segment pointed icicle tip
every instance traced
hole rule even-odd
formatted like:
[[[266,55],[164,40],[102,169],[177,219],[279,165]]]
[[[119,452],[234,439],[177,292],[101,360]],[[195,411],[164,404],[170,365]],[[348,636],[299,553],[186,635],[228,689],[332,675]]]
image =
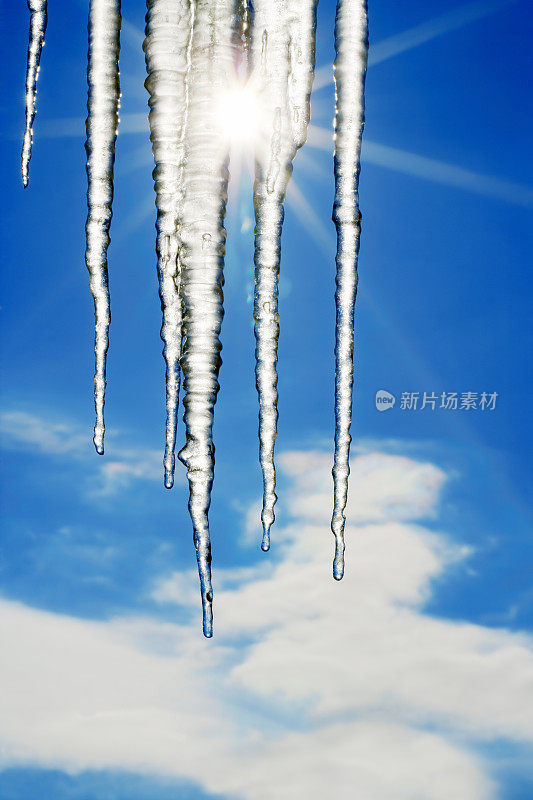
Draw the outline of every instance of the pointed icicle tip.
[[[205,638],[212,638],[213,634],[213,623],[212,600],[212,595],[208,595],[205,599],[203,603],[203,633]]]
[[[338,499],[339,476],[334,473],[334,490],[336,502],[336,507],[333,514],[331,524],[331,530],[335,538],[335,552],[333,562],[333,577],[337,580],[341,580],[344,574],[345,535],[345,524],[346,518],[344,512],[346,505],[346,497]],[[348,476],[345,476],[344,481],[341,482],[341,486],[347,486]]]
[[[269,549],[269,531],[274,521],[276,477],[274,457],[278,417],[278,380],[277,367],[279,331],[278,292],[285,196],[296,152],[305,141],[310,115],[310,98],[314,68],[316,17],[317,0],[287,0],[283,3],[261,1],[253,4],[251,47],[251,59],[256,73],[261,103],[263,135],[265,139],[264,152],[257,158],[254,191],[255,222],[255,254],[254,331],[256,342],[256,361],[255,374],[259,405],[260,462],[263,476],[263,551]]]
[[[47,0],[28,0],[28,6],[30,13],[30,25],[26,72],[25,113],[26,118],[21,159],[23,184],[26,189],[29,183],[29,169],[33,140],[33,126],[36,110],[37,81],[39,73],[39,66],[47,24]]]
[[[333,576],[336,581],[342,580],[344,573],[344,553],[345,551],[344,534],[343,531],[340,536],[336,536],[335,547],[335,553],[333,563]]]
[[[261,515],[261,519],[263,532],[261,548],[266,553],[270,548],[270,531],[275,521],[274,506],[277,500],[277,496],[274,491],[270,496],[265,488],[265,492],[263,498],[263,507]],[[274,481],[275,479],[275,470],[274,472]]]
[[[101,456],[104,452],[104,414],[106,379],[106,361],[109,343],[110,307],[108,279],[107,252],[110,241],[109,232],[112,214],[113,179],[116,133],[118,122],[119,78],[118,65],[121,18],[120,13],[120,0],[91,0],[89,11],[89,50],[87,75],[88,91],[86,131],[87,175],[88,179],[87,196],[86,248],[85,259],[90,278],[89,287],[94,300],[95,322],[95,334],[94,351],[95,355],[94,396],[96,419],[93,439],[96,451]]]
[[[270,526],[263,526],[263,535],[262,539],[261,548],[263,552],[268,552],[270,549]]]
[[[166,370],[166,439],[164,463],[164,486],[170,490],[174,483],[176,433],[181,376],[180,365],[182,342],[181,266],[179,254],[185,192],[184,176],[188,102],[194,9],[189,0],[148,0],[144,48],[147,72],[145,86],[148,92],[150,136],[155,165],[153,173],[157,212],[157,234],[156,247],[158,266],[159,291],[163,318],[161,333]]]
[[[164,484],[166,489],[172,489],[174,484],[174,478],[173,469],[165,469],[164,480]]]
[[[206,2],[191,3],[191,64],[187,81],[187,121],[184,142],[185,153],[183,183],[186,188],[181,218],[179,260],[181,272],[180,297],[183,314],[183,344],[180,362],[183,378],[183,401],[186,444],[177,456],[186,466],[189,485],[189,510],[193,526],[201,588],[204,622],[204,634],[208,639],[212,634],[211,550],[208,515],[215,463],[215,450],[213,442],[213,414],[219,386],[218,377],[221,361],[220,333],[223,314],[223,268],[226,233],[224,225],[228,186],[229,151],[223,136],[223,124],[217,111],[217,104],[233,68],[235,9],[235,0],[217,0],[215,4]]]
[[[94,427],[93,444],[94,442],[95,449],[98,455],[104,455],[104,441],[105,427],[98,420]]]
[[[344,538],[345,516],[348,494],[349,465],[354,367],[354,309],[357,292],[358,275],[357,271],[361,222],[358,193],[361,145],[364,126],[364,90],[368,48],[367,11],[366,0],[338,0],[335,27],[335,57],[334,70],[336,106],[334,123],[335,137],[334,171],[335,177],[335,196],[333,216],[337,234],[336,277],[335,392],[335,444],[333,474],[334,484],[334,506],[332,520],[332,530],[336,539],[336,551],[333,570],[335,580],[341,580],[344,570]]]
[[[176,428],[174,420],[172,425],[173,429],[166,445],[163,462],[164,472],[164,485],[166,489],[172,489],[174,485],[175,465],[175,457],[174,452]],[[168,416],[167,418],[167,434],[168,432]]]
[[[203,633],[206,638],[211,638],[213,634],[213,594],[211,574],[211,549],[208,530],[201,533],[199,530],[195,530],[194,538],[200,583],[200,587],[202,604],[203,626]],[[203,519],[204,524],[208,523],[206,515]]]

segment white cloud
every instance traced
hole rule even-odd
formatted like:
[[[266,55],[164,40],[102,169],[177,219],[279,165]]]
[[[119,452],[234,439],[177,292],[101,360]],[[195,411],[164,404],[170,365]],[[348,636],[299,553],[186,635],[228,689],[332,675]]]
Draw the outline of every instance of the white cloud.
[[[23,411],[13,410],[0,411],[0,431],[3,449],[21,450],[78,461],[83,460],[86,465],[92,448],[90,427],[84,432],[76,425],[70,421],[58,421]],[[93,461],[96,478],[87,482],[86,489],[91,496],[109,496],[121,489],[127,488],[136,480],[162,481],[162,451],[148,448],[117,445],[117,436],[111,431],[107,433],[106,456],[102,457],[94,455]],[[177,482],[181,479],[178,473]]]
[[[150,619],[120,619],[97,623],[68,618],[5,601],[0,606],[2,699],[0,734],[5,763],[29,762],[66,769],[115,768],[177,776],[197,782],[207,791],[245,800],[318,800],[334,796],[344,800],[492,800],[498,794],[489,769],[475,749],[480,742],[502,738],[528,743],[533,740],[533,724],[527,713],[533,697],[533,645],[527,636],[433,617],[423,612],[434,578],[457,566],[469,553],[421,525],[424,518],[435,514],[443,473],[433,465],[397,456],[367,454],[354,458],[350,517],[358,523],[348,530],[347,571],[341,584],[331,580],[332,537],[328,532],[330,496],[330,459],[313,452],[286,454],[280,462],[293,484],[287,492],[292,521],[273,538],[273,554],[260,554],[257,566],[215,572],[215,640],[205,641],[200,632],[199,593],[191,570],[161,577],[152,591],[156,601],[181,604],[195,619],[177,626]]]
[[[357,523],[373,521],[415,519],[426,516],[435,516],[435,501],[446,475],[431,463],[419,463],[405,457],[372,452],[362,454],[352,461],[349,500],[350,507],[349,518]],[[290,452],[282,455],[280,461],[283,471],[293,480],[294,488],[289,497],[289,509],[294,517],[315,522],[330,521],[332,499],[331,454],[316,452]]]
[[[4,446],[9,447],[25,448],[58,455],[66,454],[77,457],[83,451],[87,449],[87,438],[73,427],[70,423],[62,422],[55,422],[41,418],[34,414],[16,410],[0,412],[0,431],[4,438]]]

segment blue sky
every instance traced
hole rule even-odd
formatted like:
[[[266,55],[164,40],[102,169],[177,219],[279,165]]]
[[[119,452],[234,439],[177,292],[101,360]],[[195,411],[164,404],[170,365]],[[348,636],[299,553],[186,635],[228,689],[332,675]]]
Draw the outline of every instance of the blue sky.
[[[527,800],[533,796],[531,703],[533,668],[531,559],[530,451],[531,253],[530,65],[527,33],[533,14],[528,2],[370,2],[371,65],[367,77],[367,118],[360,189],[363,224],[356,323],[356,378],[346,579],[339,586],[331,580],[332,538],[329,531],[333,410],[334,254],[332,155],[327,132],[332,116],[333,1],[320,0],[311,140],[297,156],[283,233],[279,362],[279,499],[270,555],[259,551],[259,472],[251,315],[253,232],[250,186],[233,186],[229,203],[221,386],[214,425],[217,461],[211,514],[215,599],[215,638],[204,642],[184,476],[179,466],[174,490],[163,489],[164,381],[154,250],[154,204],[142,49],[143,3],[125,4],[121,59],[122,125],[117,145],[114,214],[109,255],[112,320],[108,373],[106,456],[97,458],[92,445],[93,312],[84,262],[86,3],[52,1],[41,72],[29,190],[23,190],[19,172],[28,17],[24,3],[2,10],[8,35],[2,55],[3,292],[1,429],[3,520],[0,569],[0,618],[3,630],[0,798],[71,800],[240,798],[363,797],[367,800]],[[495,410],[401,409],[402,392],[498,392]],[[380,388],[396,395],[395,407],[380,414],[373,399]]]

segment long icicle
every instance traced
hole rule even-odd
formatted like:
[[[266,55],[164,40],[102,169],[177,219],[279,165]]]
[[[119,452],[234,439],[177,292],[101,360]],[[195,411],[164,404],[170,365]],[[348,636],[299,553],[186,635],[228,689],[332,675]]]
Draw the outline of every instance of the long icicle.
[[[110,240],[109,231],[112,214],[113,186],[113,174],[120,96],[118,60],[121,18],[120,13],[120,0],[91,0],[89,12],[88,95],[88,115],[86,123],[87,137],[86,141],[88,188],[87,194],[88,214],[86,225],[86,263],[90,276],[90,289],[94,300],[95,314],[95,365],[94,388],[96,419],[93,440],[97,453],[104,454],[104,410],[106,379],[106,358],[109,341],[108,337],[110,318],[107,259],[107,251]]]
[[[263,0],[254,3],[253,59],[259,87],[262,112],[262,127],[265,141],[256,163],[256,178],[254,186],[254,201],[256,222],[254,315],[256,344],[256,384],[259,400],[260,461],[263,475],[263,506],[261,516],[263,528],[262,550],[270,548],[270,529],[274,521],[274,507],[276,503],[274,449],[277,432],[277,346],[279,333],[278,286],[285,193],[292,171],[292,163],[297,151],[305,142],[310,113],[310,96],[313,78],[316,23],[316,0],[293,0],[284,6]]]
[[[29,164],[32,152],[33,134],[33,125],[36,112],[36,92],[40,61],[47,24],[47,0],[26,0],[30,14],[30,26],[27,59],[25,103],[26,111],[25,130],[21,157],[23,186],[27,188],[29,181]]]
[[[179,259],[180,229],[183,212],[184,188],[183,180],[184,160],[184,144],[187,115],[188,74],[190,67],[191,23],[191,0],[148,0],[144,48],[148,76],[145,82],[149,95],[151,140],[155,164],[154,176],[157,211],[157,248],[159,288],[163,318],[161,337],[164,344],[163,353],[166,364],[166,442],[164,460],[164,479],[166,488],[172,488],[174,482],[176,429],[180,386],[180,362],[182,335],[182,313],[180,293],[181,272]]]
[[[361,146],[364,124],[364,92],[368,47],[367,0],[338,0],[335,27],[335,39],[336,57],[334,65],[336,108],[335,113],[335,194],[333,217],[337,232],[337,241],[335,379],[335,447],[333,473],[334,485],[334,507],[331,526],[335,539],[335,554],[333,564],[333,577],[339,581],[344,575],[344,540],[345,512],[348,490],[350,434],[353,382],[354,309],[357,289],[357,268],[361,222],[358,192]]]
[[[213,415],[218,388],[218,374],[221,362],[219,337],[223,313],[223,265],[226,235],[224,225],[228,183],[228,150],[223,134],[219,103],[228,87],[233,70],[233,50],[235,15],[235,0],[198,0],[195,4],[189,93],[188,124],[185,140],[186,152],[184,182],[187,188],[184,203],[182,242],[180,257],[182,274],[181,289],[183,308],[183,344],[181,361],[184,383],[184,418],[186,429],[186,444],[179,454],[180,460],[186,465],[190,492],[189,501],[200,580],[203,612],[203,630],[206,637],[212,636],[211,552],[208,517],[214,470],[214,447],[212,437]]]

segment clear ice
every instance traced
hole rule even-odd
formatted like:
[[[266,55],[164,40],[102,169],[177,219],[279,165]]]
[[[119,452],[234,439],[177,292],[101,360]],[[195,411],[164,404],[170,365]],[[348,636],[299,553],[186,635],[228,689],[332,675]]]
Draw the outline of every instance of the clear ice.
[[[252,62],[262,116],[260,140],[256,157],[256,173],[254,189],[254,202],[256,222],[255,257],[254,327],[256,342],[256,384],[259,400],[259,424],[260,460],[263,477],[263,506],[261,516],[263,527],[262,550],[268,550],[270,545],[270,528],[274,521],[275,481],[274,449],[277,432],[277,347],[279,332],[278,291],[285,192],[292,172],[292,163],[297,151],[305,142],[310,115],[310,97],[314,72],[316,16],[317,0],[258,0],[254,4],[252,43]]]
[[[94,300],[95,318],[95,362],[94,391],[96,418],[93,440],[97,453],[104,454],[104,410],[106,379],[106,359],[109,342],[110,309],[108,284],[107,251],[110,240],[109,231],[112,214],[113,186],[113,175],[120,95],[118,62],[121,19],[120,12],[120,0],[91,0],[89,12],[89,44],[87,77],[88,81],[88,114],[86,124],[87,137],[86,142],[88,188],[87,193],[88,213],[86,225],[86,263],[90,276],[90,289]]]
[[[334,157],[335,191],[333,218],[337,232],[336,281],[335,406],[335,441],[333,475],[334,485],[334,507],[331,526],[335,539],[335,554],[333,564],[333,577],[339,581],[344,575],[344,540],[345,512],[348,490],[350,435],[353,383],[354,311],[358,279],[357,270],[361,223],[358,192],[361,144],[364,125],[364,88],[368,48],[367,7],[366,0],[338,0],[335,27],[335,42],[336,56],[334,64],[335,90],[335,153]]]
[[[221,98],[245,77],[257,95],[260,117],[255,156],[254,206],[256,218],[254,324],[256,344],[256,383],[259,399],[260,460],[263,474],[262,549],[268,550],[276,500],[274,454],[277,426],[277,345],[279,332],[278,289],[285,196],[297,150],[305,143],[310,116],[310,98],[314,73],[317,0],[147,0],[145,53],[156,206],[156,256],[163,321],[161,331],[166,369],[166,442],[164,460],[165,486],[173,487],[180,375],[183,379],[185,443],[178,456],[187,469],[189,501],[200,580],[205,637],[212,636],[211,548],[208,516],[214,472],[213,418],[221,359],[220,333],[223,314],[223,272],[226,232],[224,226],[228,187],[229,142],[220,110]],[[358,199],[359,164],[364,120],[364,86],[368,49],[366,0],[338,0],[335,28],[335,197],[333,217],[337,232],[334,500],[332,528],[336,541],[333,576],[340,580],[344,571],[344,530],[348,483],[353,371],[354,310],[361,217]],[[113,174],[120,99],[119,76],[120,0],[90,0],[89,23],[87,150],[88,202],[86,261],[95,308],[95,448],[103,454],[106,363],[110,318],[107,261],[113,194]],[[28,0],[31,17],[26,84],[26,126],[22,156],[23,182],[27,186],[39,62],[46,25],[46,0]]]
[[[41,54],[44,43],[47,21],[47,0],[26,0],[30,14],[30,27],[27,60],[25,102],[26,114],[26,121],[21,158],[23,186],[27,187],[29,182],[29,164],[32,152],[33,134],[33,125],[36,112],[36,92]]]
[[[164,345],[163,353],[166,364],[166,441],[164,459],[164,485],[170,489],[174,482],[176,433],[180,382],[180,362],[182,338],[181,271],[179,251],[184,199],[184,151],[188,100],[194,7],[189,0],[148,0],[144,47],[148,77],[144,83],[149,94],[149,114],[150,134],[155,164],[153,176],[155,185],[157,214],[156,231],[156,246],[160,295],[163,319],[161,335]]]
[[[178,456],[186,467],[189,484],[189,509],[193,525],[203,607],[203,628],[206,638],[212,635],[211,551],[208,516],[214,472],[214,447],[212,436],[214,406],[219,388],[218,375],[221,362],[220,332],[223,315],[223,270],[226,234],[224,224],[228,185],[228,148],[218,107],[219,99],[230,86],[234,75],[234,31],[236,8],[234,0],[196,0],[194,11],[188,93],[188,116],[185,137],[184,197],[180,252],[183,323],[183,341],[181,358],[184,392],[184,415],[186,442]]]

